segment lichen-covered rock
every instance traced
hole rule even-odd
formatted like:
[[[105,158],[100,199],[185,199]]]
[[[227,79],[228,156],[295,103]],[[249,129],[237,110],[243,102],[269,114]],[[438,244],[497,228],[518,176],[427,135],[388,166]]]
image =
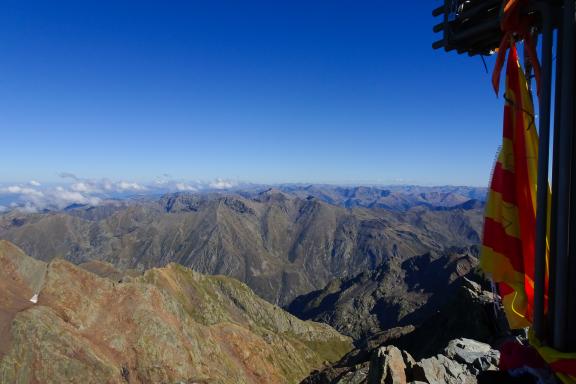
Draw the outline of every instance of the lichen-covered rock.
[[[0,241],[0,349],[0,382],[5,383],[171,383],[185,382],[244,383],[286,383],[297,382],[326,361],[335,361],[351,348],[351,341],[326,325],[302,321],[258,297],[243,283],[221,276],[208,277],[174,264],[148,271],[144,275],[123,283],[96,275],[62,260],[54,260],[47,264],[29,258],[19,249],[4,241]],[[29,300],[33,293],[39,291],[37,304]]]

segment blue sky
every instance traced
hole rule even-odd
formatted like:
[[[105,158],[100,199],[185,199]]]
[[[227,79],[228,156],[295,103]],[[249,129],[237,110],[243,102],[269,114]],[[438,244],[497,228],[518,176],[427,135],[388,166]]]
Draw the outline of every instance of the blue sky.
[[[502,100],[495,97],[480,59],[432,50],[434,18],[430,14],[440,1],[419,2],[409,8],[385,1],[124,1],[42,1],[6,0],[0,13],[0,182],[57,181],[61,172],[70,172],[84,178],[104,178],[141,181],[167,174],[176,179],[205,180],[220,178],[264,183],[297,182],[380,184],[393,183],[487,185],[501,130]]]

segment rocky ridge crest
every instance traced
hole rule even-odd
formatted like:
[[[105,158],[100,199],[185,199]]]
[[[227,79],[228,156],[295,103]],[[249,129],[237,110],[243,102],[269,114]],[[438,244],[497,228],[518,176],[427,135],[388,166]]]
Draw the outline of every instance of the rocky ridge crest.
[[[61,259],[55,259],[48,263],[35,260],[25,255],[20,249],[6,241],[0,241],[0,307],[0,378],[7,383],[54,383],[71,382],[94,383],[174,383],[178,382],[257,383],[297,382],[326,361],[335,360],[350,349],[351,341],[324,324],[302,321],[258,297],[244,283],[222,276],[205,276],[175,264],[146,271],[142,276],[119,276],[103,265],[90,267],[110,277],[101,277]],[[37,302],[30,301],[37,294]]]

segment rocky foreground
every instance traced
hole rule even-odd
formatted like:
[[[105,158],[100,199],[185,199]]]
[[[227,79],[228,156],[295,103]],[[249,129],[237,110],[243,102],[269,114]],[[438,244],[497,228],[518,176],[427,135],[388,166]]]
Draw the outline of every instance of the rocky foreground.
[[[105,263],[92,263],[83,268],[59,259],[47,263],[30,258],[10,242],[0,241],[0,379],[3,383],[291,383],[299,381],[326,362],[337,360],[351,349],[351,340],[326,325],[300,320],[256,296],[245,284],[224,276],[206,276],[174,264],[150,270],[137,277],[124,276]]]
[[[397,384],[416,383],[439,384],[443,383],[456,384],[476,384],[479,373],[498,369],[499,352],[491,347],[512,337],[500,307],[494,305],[494,297],[492,293],[483,289],[481,285],[461,275],[453,283],[452,292],[440,306],[434,306],[434,312],[429,312],[425,320],[410,325],[400,326],[381,331],[357,344],[357,348],[347,354],[338,362],[315,372],[303,381],[303,384],[349,384],[378,383]],[[457,258],[461,261],[467,259]]]
[[[331,367],[320,372],[316,372],[302,382],[302,384],[354,384],[369,383],[404,384],[408,383],[435,384],[476,384],[478,373],[490,370],[496,370],[500,354],[489,345],[469,339],[462,338],[451,341],[443,351],[434,356],[416,361],[408,352],[393,346],[386,346],[378,348],[372,353],[370,360],[353,366]]]

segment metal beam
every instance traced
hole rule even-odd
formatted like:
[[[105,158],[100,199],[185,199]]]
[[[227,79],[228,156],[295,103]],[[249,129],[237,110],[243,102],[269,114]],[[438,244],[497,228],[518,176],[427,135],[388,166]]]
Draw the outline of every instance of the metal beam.
[[[569,345],[567,338],[568,332],[568,306],[573,304],[568,301],[570,255],[572,251],[570,247],[570,195],[572,187],[571,173],[573,121],[574,95],[574,46],[575,24],[574,20],[575,10],[575,0],[564,0],[563,20],[561,24],[562,32],[562,54],[561,71],[562,83],[556,84],[561,86],[560,99],[559,122],[558,175],[557,203],[556,242],[556,254],[555,297],[553,333],[553,347],[561,351],[568,351]]]
[[[568,328],[566,334],[567,349],[572,352],[576,351],[576,330],[573,325],[576,324],[576,118],[575,114],[576,77],[574,74],[576,68],[573,65],[572,72],[573,74],[571,87],[570,108],[571,112],[572,154],[570,163],[571,171],[570,209],[569,236],[568,282],[567,307],[568,305],[567,322]],[[572,44],[571,48],[574,59],[576,62],[576,26],[573,26]],[[573,18],[573,25],[576,23]]]
[[[550,344],[553,336],[553,326],[555,322],[555,316],[556,288],[555,284],[556,278],[556,265],[557,243],[556,233],[558,206],[558,192],[559,164],[559,154],[558,156],[560,123],[559,119],[560,113],[561,86],[562,82],[562,35],[562,30],[559,26],[557,33],[555,84],[554,120],[553,143],[552,185],[552,197],[550,217],[550,237],[549,274],[548,301],[548,311],[546,317],[546,331]]]
[[[542,35],[542,70],[539,109],[539,139],[538,162],[537,198],[536,233],[535,255],[534,302],[534,329],[537,337],[543,341],[545,337],[545,293],[546,259],[548,216],[548,180],[550,133],[551,88],[552,78],[552,54],[553,34],[551,8],[547,2],[538,2],[543,24]]]

